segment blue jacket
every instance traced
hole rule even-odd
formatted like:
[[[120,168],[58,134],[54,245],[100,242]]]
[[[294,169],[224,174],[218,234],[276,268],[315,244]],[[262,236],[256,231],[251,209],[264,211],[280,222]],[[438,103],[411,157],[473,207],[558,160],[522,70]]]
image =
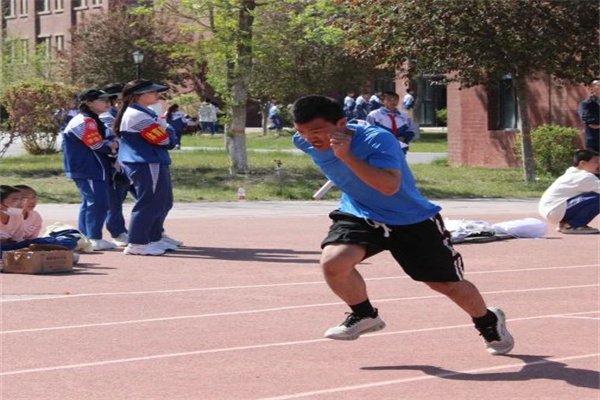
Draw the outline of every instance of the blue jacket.
[[[174,148],[176,141],[175,131],[170,127],[162,126],[156,113],[150,109],[137,104],[133,104],[128,107],[123,116],[120,127],[120,135],[121,139],[118,158],[120,163],[154,163],[170,165],[171,161],[168,150]]]
[[[62,141],[63,163],[66,176],[73,179],[107,180],[109,167],[109,160],[108,155],[113,151],[110,147],[111,141],[103,137],[100,129],[94,119],[85,114],[81,113],[73,117],[62,132]]]

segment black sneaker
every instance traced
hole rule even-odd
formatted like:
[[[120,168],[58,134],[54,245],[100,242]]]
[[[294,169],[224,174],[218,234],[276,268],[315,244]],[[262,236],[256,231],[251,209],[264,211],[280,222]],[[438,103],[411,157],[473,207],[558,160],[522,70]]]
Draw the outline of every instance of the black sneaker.
[[[354,313],[349,313],[345,321],[339,325],[331,328],[326,331],[324,335],[327,338],[339,340],[354,340],[364,333],[372,332],[384,329],[386,325],[385,323],[378,315],[377,309],[375,309],[375,317],[357,317]]]
[[[501,355],[509,353],[514,348],[514,339],[508,331],[506,327],[506,320],[504,312],[500,309],[496,308],[489,308],[489,310],[495,314],[497,318],[497,322],[495,324],[481,328],[477,327],[477,328],[484,340],[488,353],[495,355]]]

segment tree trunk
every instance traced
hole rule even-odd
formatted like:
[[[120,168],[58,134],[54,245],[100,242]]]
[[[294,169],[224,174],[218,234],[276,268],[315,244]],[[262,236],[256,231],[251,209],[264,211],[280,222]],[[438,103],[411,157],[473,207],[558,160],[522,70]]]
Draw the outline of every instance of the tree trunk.
[[[256,6],[255,0],[241,0],[238,21],[239,33],[236,49],[236,61],[230,60],[228,67],[229,85],[231,92],[230,117],[231,117],[227,131],[225,135],[226,145],[230,159],[230,173],[246,174],[248,170],[245,130],[246,122],[246,107],[249,86],[252,69],[252,28],[254,20],[253,13]]]
[[[518,113],[521,124],[522,142],[522,157],[524,176],[526,182],[535,182],[535,165],[533,157],[533,150],[531,138],[531,130],[529,118],[527,97],[525,87],[525,80],[517,76],[514,81],[517,100]]]

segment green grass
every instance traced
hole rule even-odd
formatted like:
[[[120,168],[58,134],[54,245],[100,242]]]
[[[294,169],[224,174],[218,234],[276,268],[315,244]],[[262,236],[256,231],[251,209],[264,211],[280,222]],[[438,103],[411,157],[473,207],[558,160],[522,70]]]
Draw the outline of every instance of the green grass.
[[[264,153],[248,152],[248,161],[251,172],[247,175],[229,175],[229,159],[225,151],[172,151],[172,171],[175,201],[180,202],[213,201],[235,201],[238,187],[245,186],[249,200],[309,200],[314,192],[325,182],[325,178],[307,156],[280,152]],[[495,169],[460,167],[449,167],[442,161],[427,165],[411,165],[419,187],[424,195],[432,199],[449,198],[539,197],[552,181],[552,178],[543,178],[532,184],[525,184],[521,169]],[[26,184],[36,188],[41,203],[79,203],[80,196],[74,183],[63,175],[61,154],[33,156],[11,157],[0,159],[0,174],[4,185]],[[282,160],[281,178],[276,175],[274,160]],[[325,198],[330,199],[339,198],[340,190],[332,189]]]
[[[247,133],[246,140],[247,149],[261,149],[282,150],[296,149],[292,142],[290,131],[284,131],[280,136],[270,131],[266,136],[253,132]],[[417,152],[446,152],[447,146],[447,137],[445,133],[420,133],[421,137],[411,142],[410,151]],[[218,134],[214,136],[204,134],[202,135],[184,135],[182,139],[182,146],[191,147],[226,148],[225,147],[223,134]]]

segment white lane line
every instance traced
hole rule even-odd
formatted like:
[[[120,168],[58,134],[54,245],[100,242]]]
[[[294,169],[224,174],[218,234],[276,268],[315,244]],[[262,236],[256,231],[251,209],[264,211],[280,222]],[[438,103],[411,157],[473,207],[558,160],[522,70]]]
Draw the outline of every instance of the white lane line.
[[[32,298],[22,298],[0,299],[0,303],[9,303],[31,301],[66,299],[101,296],[114,296],[135,295],[156,294],[180,293],[195,292],[229,290],[284,287],[308,285],[323,285],[326,283],[322,280],[319,281],[297,282],[270,284],[245,285],[233,286],[224,286],[201,288],[179,289],[175,289],[148,291],[124,292],[113,292],[89,293],[62,295],[56,295],[56,297]],[[599,267],[598,263],[589,265],[580,265],[553,267],[527,268],[468,272],[467,275],[491,274],[500,273],[522,272],[565,269],[592,268]],[[394,276],[374,278],[366,278],[365,281],[375,281],[401,279],[410,279],[405,275]]]
[[[0,334],[10,334],[32,332],[73,329],[132,324],[158,322],[198,318],[245,315],[269,312],[274,312],[309,308],[335,306],[346,304],[342,302],[333,302],[331,303],[321,303],[279,307],[261,309],[225,312],[168,317],[144,319],[87,324],[26,329],[14,330],[0,331]],[[553,290],[561,290],[591,288],[600,286],[600,284],[593,284],[591,285],[586,285],[522,289],[481,292],[482,295],[533,292]],[[437,294],[433,295],[382,299],[371,300],[376,303],[402,301],[433,299],[446,298],[444,295]]]
[[[38,368],[1,372],[0,376],[8,376],[32,373],[100,366],[150,360],[162,359],[209,354],[251,350],[309,344],[325,342],[330,342],[331,339],[320,338],[316,339],[271,343],[256,345],[240,346],[174,353],[119,359],[85,363],[63,365],[51,367]],[[472,328],[472,324],[457,325],[429,328],[414,329],[363,335],[362,338],[417,333],[438,331],[443,330],[465,328],[467,327]],[[598,310],[589,311],[574,313],[569,313],[542,315],[509,319],[508,321],[513,322],[549,318],[564,315],[576,315],[590,313],[597,313]]]
[[[303,392],[279,396],[264,398],[259,400],[283,400],[328,394],[353,391],[398,384],[410,382],[452,377],[462,375],[516,368],[522,368],[528,366],[534,366],[547,364],[566,361],[590,358],[600,356],[600,353],[591,353],[589,354],[547,359],[530,362],[526,362],[500,365],[491,367],[479,368],[467,370],[446,372],[432,375],[428,375],[392,380],[380,381],[358,385],[344,386],[335,388]]]
[[[576,319],[580,319],[591,320],[600,321],[600,317],[587,317],[573,316],[561,315],[563,316],[558,316],[554,318],[565,318]]]

